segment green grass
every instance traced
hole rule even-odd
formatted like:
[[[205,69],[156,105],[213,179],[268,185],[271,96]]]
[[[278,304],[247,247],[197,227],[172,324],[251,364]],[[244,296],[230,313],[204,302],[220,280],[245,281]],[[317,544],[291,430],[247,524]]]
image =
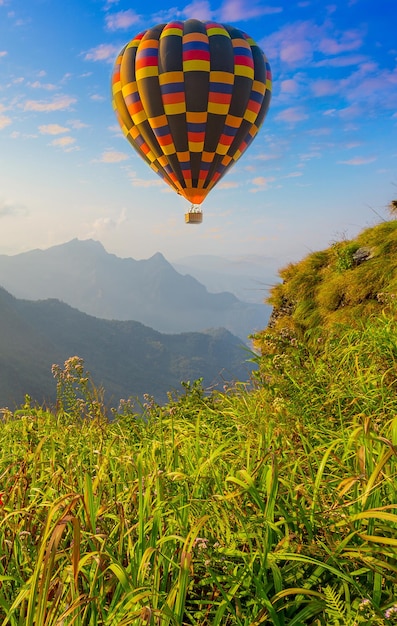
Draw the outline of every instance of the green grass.
[[[183,383],[183,391],[161,407],[148,395],[141,406],[127,399],[109,417],[100,390],[96,389],[77,356],[54,368],[58,406],[53,410],[37,407],[29,397],[18,411],[0,410],[0,626],[259,626],[375,626],[397,624],[397,315],[395,305],[397,278],[397,220],[364,231],[354,242],[340,242],[281,271],[284,283],[273,288],[270,301],[282,311],[273,325],[254,338],[261,351],[252,383],[206,394],[199,381]],[[357,266],[352,256],[359,247],[371,248],[371,258]]]
[[[355,326],[358,321],[375,313],[379,314],[395,297],[397,289],[397,220],[383,222],[363,231],[353,241],[338,241],[325,250],[312,253],[297,263],[291,263],[279,272],[282,282],[271,289],[268,303],[279,309],[280,314],[275,324],[275,331],[279,332],[286,324],[300,337],[310,335],[315,341],[323,330],[329,330],[339,323]],[[354,259],[354,253],[363,248],[370,254],[365,262],[357,263]],[[288,310],[287,316],[282,314],[287,304]]]
[[[184,385],[184,392],[160,407],[147,397],[143,414],[127,401],[108,422],[101,402],[77,358],[57,369],[58,409],[52,412],[36,407],[29,401],[15,413],[3,410],[0,432],[0,486],[3,502],[0,512],[0,625],[78,626],[152,624],[316,626],[397,623],[392,609],[397,593],[397,400],[396,395],[397,323],[388,316],[370,319],[359,331],[346,329],[325,341],[321,355],[313,355],[305,345],[293,342],[290,352],[277,361],[274,355],[261,357],[255,388],[247,391],[244,386],[207,396],[198,382]]]

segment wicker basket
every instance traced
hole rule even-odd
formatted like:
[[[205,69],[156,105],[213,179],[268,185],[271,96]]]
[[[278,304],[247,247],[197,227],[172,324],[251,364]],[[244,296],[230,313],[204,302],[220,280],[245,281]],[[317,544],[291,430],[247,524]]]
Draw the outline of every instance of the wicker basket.
[[[189,212],[185,213],[185,223],[192,224],[198,224],[202,223],[203,215],[201,211],[191,211],[193,212]]]

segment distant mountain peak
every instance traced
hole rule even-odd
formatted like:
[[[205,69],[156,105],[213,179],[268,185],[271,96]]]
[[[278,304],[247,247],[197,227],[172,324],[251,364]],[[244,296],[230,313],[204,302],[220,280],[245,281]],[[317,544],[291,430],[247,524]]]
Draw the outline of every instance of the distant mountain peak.
[[[205,286],[190,274],[180,274],[161,252],[157,252],[148,259],[121,258],[107,251],[100,242],[90,238],[83,240],[76,238],[48,249],[23,254],[13,258],[0,255],[0,285],[19,298],[38,300],[56,298],[81,311],[99,318],[122,320],[135,320],[159,331],[167,333],[201,331],[206,328],[223,326],[245,341],[247,336],[257,328],[263,328],[267,321],[266,312],[262,305],[247,304],[240,301],[230,292],[209,293]]]
[[[68,242],[52,247],[55,248],[64,248],[62,249],[68,248],[91,249],[106,251],[102,243],[98,241],[91,238],[83,239],[74,238]]]

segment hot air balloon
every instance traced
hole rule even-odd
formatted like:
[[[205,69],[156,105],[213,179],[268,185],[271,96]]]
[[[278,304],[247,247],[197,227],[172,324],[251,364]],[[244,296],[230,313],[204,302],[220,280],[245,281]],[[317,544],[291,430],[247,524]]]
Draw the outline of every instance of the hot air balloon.
[[[187,223],[200,223],[202,219],[200,205],[211,190],[245,151],[257,134],[265,118],[271,99],[271,72],[267,58],[252,38],[237,28],[209,21],[203,22],[196,19],[174,21],[157,25],[137,35],[120,52],[115,63],[112,78],[112,94],[113,106],[123,133],[136,151],[169,186],[192,204],[185,217]]]

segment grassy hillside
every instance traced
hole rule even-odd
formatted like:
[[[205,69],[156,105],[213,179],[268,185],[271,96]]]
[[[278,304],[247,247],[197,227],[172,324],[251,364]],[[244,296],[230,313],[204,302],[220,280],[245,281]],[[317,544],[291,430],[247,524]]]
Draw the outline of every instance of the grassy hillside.
[[[298,263],[290,264],[279,272],[282,282],[272,289],[268,301],[274,308],[270,324],[277,336],[282,329],[287,330],[298,338],[313,342],[323,338],[324,333],[335,331],[339,324],[348,324],[354,327],[359,327],[363,319],[389,308],[397,292],[397,220],[383,222],[374,227],[366,229],[354,240],[338,241],[325,250],[312,253]]]
[[[397,624],[397,318],[391,295],[389,304],[353,322],[325,316],[320,325],[328,330],[314,338],[293,319],[288,333],[285,324],[261,334],[263,352],[253,390],[243,385],[206,395],[198,382],[186,385],[183,395],[171,395],[162,407],[146,396],[143,416],[131,403],[122,403],[111,422],[105,420],[104,409],[80,359],[72,359],[56,370],[58,408],[55,414],[27,404],[14,413],[4,410],[0,433],[0,623],[4,625],[89,626],[165,625],[228,626],[341,626]],[[391,283],[384,282],[382,290],[392,295]],[[314,301],[321,285],[318,281],[312,291]],[[352,266],[341,270],[341,274],[358,269]],[[300,305],[295,291],[294,306]]]

